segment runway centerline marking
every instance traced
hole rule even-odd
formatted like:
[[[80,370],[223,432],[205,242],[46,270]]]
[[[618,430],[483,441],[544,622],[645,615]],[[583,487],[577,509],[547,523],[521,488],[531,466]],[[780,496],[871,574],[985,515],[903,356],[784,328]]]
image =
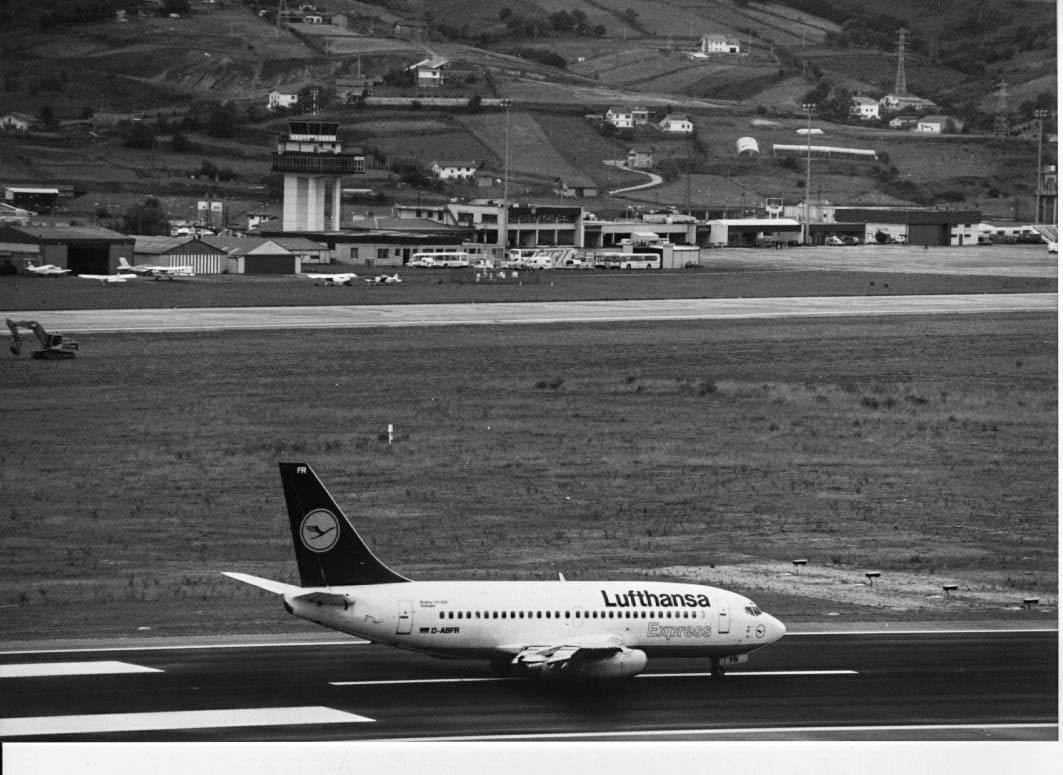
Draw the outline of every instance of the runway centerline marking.
[[[492,677],[409,679],[350,681],[329,681],[331,686],[373,686],[423,684],[437,684],[506,682],[535,680],[535,675],[524,676]],[[858,675],[856,670],[815,670],[799,671],[739,671],[728,673],[728,676],[746,676],[753,677],[776,676],[809,676]],[[635,678],[644,679],[711,677],[710,672],[690,672],[688,673],[646,673],[635,676]]]
[[[160,673],[164,670],[118,661],[87,661],[85,662],[65,662],[31,663],[0,665],[0,679],[35,677],[102,675],[146,673]]]
[[[187,711],[6,718],[0,719],[0,737],[77,734],[216,728],[362,723],[375,721],[370,718],[322,706],[284,707]]]

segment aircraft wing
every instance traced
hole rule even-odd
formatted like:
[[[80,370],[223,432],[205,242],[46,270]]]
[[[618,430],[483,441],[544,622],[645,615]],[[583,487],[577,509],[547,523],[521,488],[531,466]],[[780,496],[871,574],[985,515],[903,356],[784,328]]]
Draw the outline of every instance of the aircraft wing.
[[[624,646],[616,635],[600,635],[576,638],[570,643],[554,645],[531,645],[520,648],[513,656],[511,664],[514,668],[530,673],[563,677],[601,678],[630,676],[642,671],[646,665],[646,656],[644,652]],[[512,653],[512,647],[502,647],[506,653]]]
[[[589,634],[568,639],[563,643],[540,645],[503,645],[499,650],[511,657],[510,664],[516,671],[559,677],[572,677],[589,678],[630,676],[642,671],[646,665],[646,655],[641,651],[625,646],[619,636],[612,634]]]

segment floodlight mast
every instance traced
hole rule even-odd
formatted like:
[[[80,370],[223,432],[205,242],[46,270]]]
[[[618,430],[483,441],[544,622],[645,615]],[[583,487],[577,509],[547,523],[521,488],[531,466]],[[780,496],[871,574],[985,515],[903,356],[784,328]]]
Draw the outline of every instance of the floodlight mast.
[[[804,227],[802,241],[805,245],[811,244],[809,199],[811,191],[811,117],[815,107],[815,103],[804,103],[801,108],[807,113],[806,144],[807,149],[806,162],[806,168],[804,214]]]

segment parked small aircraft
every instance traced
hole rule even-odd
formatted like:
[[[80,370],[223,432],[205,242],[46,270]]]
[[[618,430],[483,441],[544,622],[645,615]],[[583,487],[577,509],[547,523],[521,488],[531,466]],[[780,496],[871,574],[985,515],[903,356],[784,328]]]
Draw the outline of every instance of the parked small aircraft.
[[[52,264],[36,265],[31,262],[33,261],[26,260],[25,265],[25,269],[32,274],[36,276],[53,277],[58,277],[69,273],[71,270],[66,268],[62,268]]]
[[[365,282],[371,285],[399,284],[403,282],[401,278],[397,273],[393,275],[379,274],[371,278],[366,279]]]
[[[225,572],[226,576],[282,596],[286,611],[298,617],[378,643],[441,657],[487,659],[501,673],[592,679],[631,677],[643,671],[650,656],[707,658],[713,677],[723,677],[726,667],[747,661],[747,654],[782,638],[787,629],[742,594],[704,585],[656,581],[439,581],[414,582],[388,568],[369,549],[307,463],[279,463],[300,579],[298,586],[241,573]]]
[[[324,273],[303,273],[298,276],[314,280],[316,285],[335,286],[349,286],[353,284],[353,280],[357,278],[357,275],[353,273],[336,273],[332,274]]]
[[[102,285],[107,286],[124,283],[131,279],[139,279],[140,275],[126,274],[103,275],[93,274],[81,274],[77,276],[82,279],[98,280]]]
[[[153,277],[157,279],[165,278],[170,279],[177,277],[194,277],[194,267],[190,265],[174,266],[132,265],[123,257],[119,257],[119,271],[132,273],[138,275]]]

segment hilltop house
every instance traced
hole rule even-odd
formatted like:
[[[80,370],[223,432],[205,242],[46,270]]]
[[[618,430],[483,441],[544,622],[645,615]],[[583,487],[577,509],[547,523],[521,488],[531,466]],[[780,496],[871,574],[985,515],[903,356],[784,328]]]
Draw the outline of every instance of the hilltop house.
[[[928,133],[949,134],[953,134],[962,132],[964,126],[962,121],[956,118],[944,115],[929,115],[919,119],[915,127],[915,131]]]
[[[299,98],[297,93],[286,92],[282,92],[278,90],[272,90],[268,97],[268,110],[272,110],[292,108],[298,105]]]
[[[853,96],[850,108],[850,115],[857,117],[861,120],[877,120],[880,116],[880,103],[876,100],[868,97],[860,96]]]
[[[888,126],[892,129],[910,129],[915,127],[918,122],[918,118],[910,115],[900,115],[891,119]]]
[[[418,88],[437,88],[443,85],[444,77],[443,69],[449,64],[447,59],[439,57],[429,57],[406,68],[415,72],[415,83]]]
[[[428,27],[427,22],[420,20],[399,20],[394,23],[393,28],[393,33],[396,38],[415,39],[423,40],[426,36]]]
[[[720,34],[707,34],[702,36],[701,41],[701,53],[706,54],[718,53],[737,54],[741,53],[741,49],[740,42],[735,38]]]
[[[662,132],[678,134],[692,134],[694,130],[694,124],[686,114],[668,114],[657,124]]]
[[[474,161],[433,161],[431,168],[431,172],[441,180],[457,180],[467,182],[473,180],[476,174],[479,165]]]
[[[628,150],[626,160],[626,166],[633,169],[651,169],[655,166],[655,162],[652,150],[640,150],[633,147]]]
[[[937,107],[932,101],[914,95],[906,94],[887,94],[879,100],[880,108],[888,112],[899,112],[909,108],[919,111],[931,110]]]
[[[0,131],[11,134],[23,135],[29,132],[34,125],[39,121],[32,115],[20,112],[10,112],[0,116]]]
[[[635,124],[633,112],[627,109],[616,107],[609,107],[604,115],[604,120],[619,129],[626,128],[633,128]]]

